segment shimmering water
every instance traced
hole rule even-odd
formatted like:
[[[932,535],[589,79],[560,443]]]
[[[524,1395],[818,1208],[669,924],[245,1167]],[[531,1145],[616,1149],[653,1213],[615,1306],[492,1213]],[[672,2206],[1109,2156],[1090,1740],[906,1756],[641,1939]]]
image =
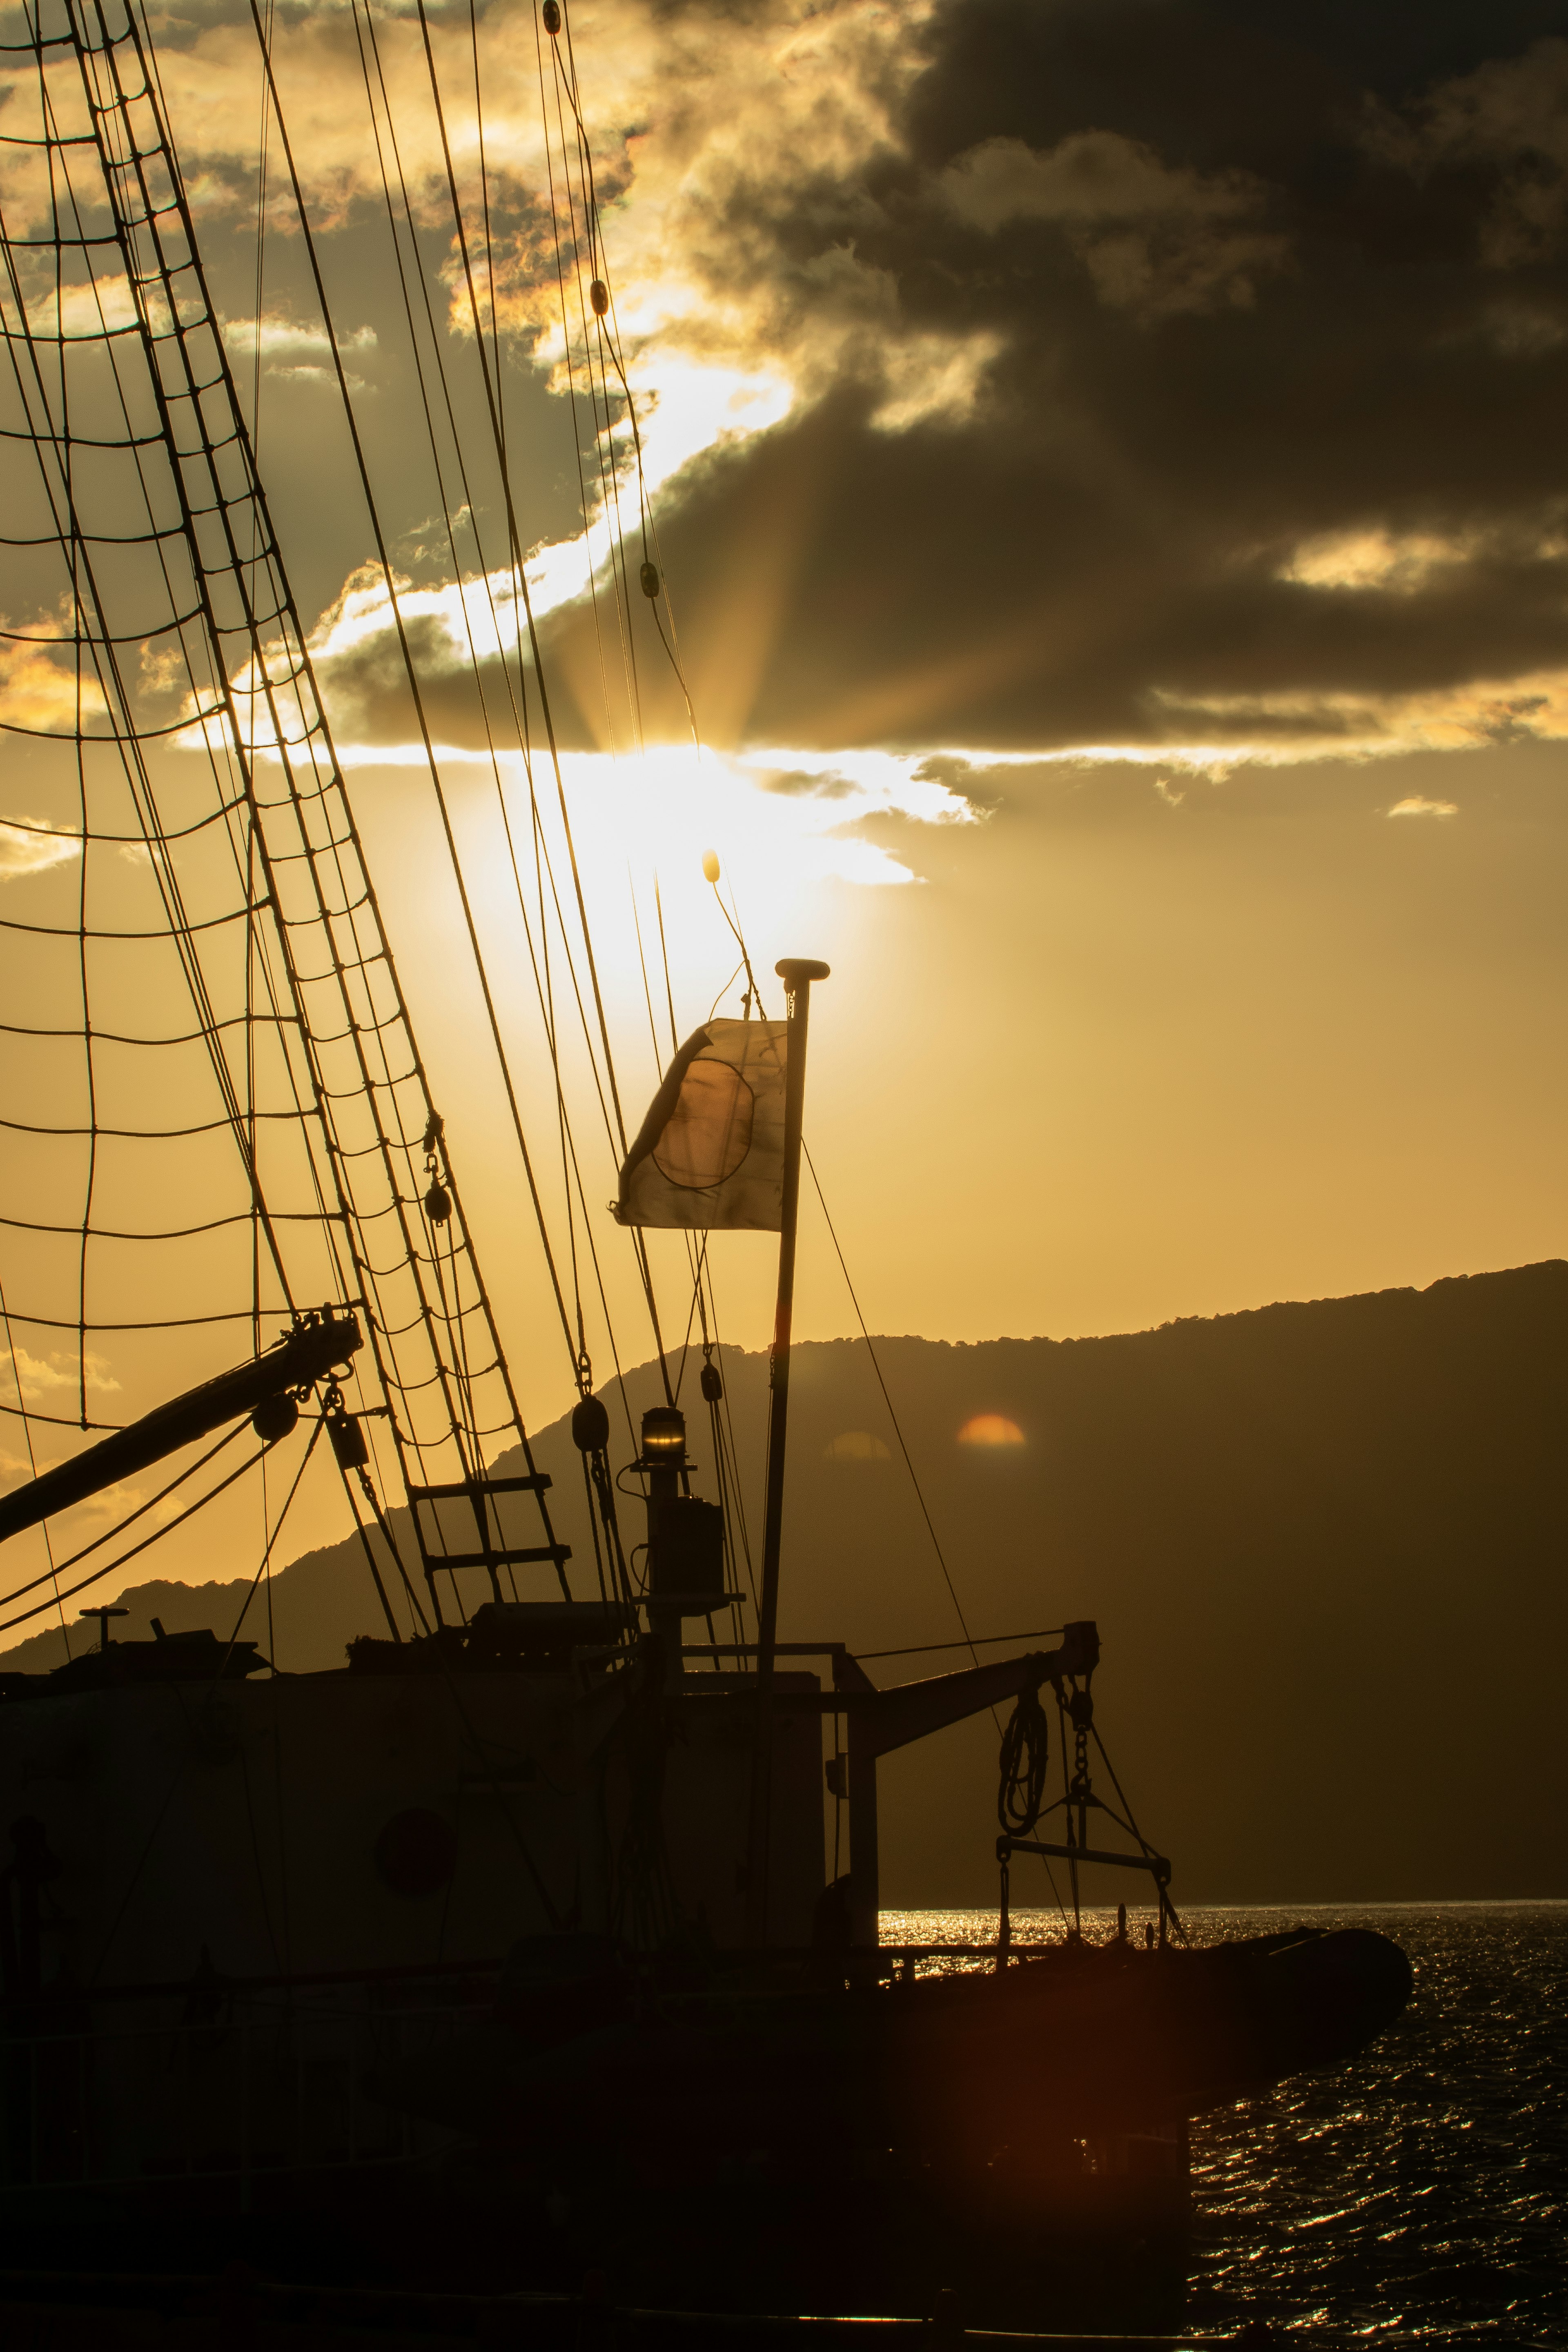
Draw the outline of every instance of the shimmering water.
[[[1254,2317],[1327,2341],[1387,2337],[1437,2346],[1560,2347],[1568,2344],[1568,1904],[1273,1909],[1195,1907],[1183,1915],[1194,1941],[1268,1932],[1296,1924],[1372,1927],[1399,1941],[1414,1963],[1416,1991],[1403,2020],[1359,2059],[1338,2070],[1294,2078],[1273,2093],[1206,2116],[1193,2130],[1195,2228],[1182,2317],[1195,2332],[1222,2334]],[[883,1913],[884,1941],[983,1941],[995,1935],[995,1914],[967,1912]],[[1060,1932],[1055,1915],[1014,1913],[1019,1936]],[[1086,1933],[1109,1933],[1109,1915],[1086,1915]]]

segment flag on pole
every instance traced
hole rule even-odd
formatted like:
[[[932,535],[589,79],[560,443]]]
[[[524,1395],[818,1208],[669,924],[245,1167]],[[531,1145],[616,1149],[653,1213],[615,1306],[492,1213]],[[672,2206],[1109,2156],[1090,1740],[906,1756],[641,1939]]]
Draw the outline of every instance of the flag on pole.
[[[615,1214],[623,1225],[782,1231],[786,1025],[785,1022],[713,1020],[686,1042],[671,1064],[622,1170]]]

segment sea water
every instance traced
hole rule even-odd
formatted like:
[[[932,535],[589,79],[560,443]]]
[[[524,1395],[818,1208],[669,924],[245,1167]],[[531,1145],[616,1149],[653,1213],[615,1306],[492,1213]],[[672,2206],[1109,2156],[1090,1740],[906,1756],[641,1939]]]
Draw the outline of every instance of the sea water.
[[[1404,2017],[1361,2056],[1335,2069],[1307,2074],[1198,2120],[1191,2136],[1194,2219],[1181,2321],[1197,2336],[1225,2336],[1253,2318],[1325,2344],[1361,2341],[1519,2347],[1568,2346],[1568,1903],[1273,1908],[1195,1906],[1182,1915],[1194,1942],[1273,1932],[1295,1925],[1373,1927],[1398,1941],[1414,1964],[1415,1995]],[[984,1942],[996,1935],[994,1911],[884,1912],[883,1942]],[[1014,1910],[1015,1934],[1032,1940],[1062,1932],[1057,1915]],[[1111,1933],[1113,1915],[1085,1912],[1086,1935]],[[1131,1911],[1129,1930],[1141,1940],[1143,1913]]]

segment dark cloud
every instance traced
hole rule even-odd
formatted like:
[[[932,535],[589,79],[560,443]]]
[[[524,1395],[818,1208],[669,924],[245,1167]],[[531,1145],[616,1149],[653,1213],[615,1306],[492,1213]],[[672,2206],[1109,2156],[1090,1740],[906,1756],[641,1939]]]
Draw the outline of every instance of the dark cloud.
[[[1343,8],[962,0],[927,28],[924,68],[896,103],[893,135],[851,170],[732,174],[689,243],[718,300],[772,274],[780,318],[808,341],[827,301],[864,307],[865,327],[782,425],[700,460],[667,496],[661,535],[699,712],[721,738],[756,742],[1025,745],[1397,736],[1414,702],[1450,728],[1546,724],[1528,682],[1564,666],[1568,588],[1568,47],[1542,6]],[[919,353],[984,354],[952,396],[906,394]],[[562,651],[585,666],[583,614],[552,624]],[[647,711],[675,732],[683,714],[650,672]]]

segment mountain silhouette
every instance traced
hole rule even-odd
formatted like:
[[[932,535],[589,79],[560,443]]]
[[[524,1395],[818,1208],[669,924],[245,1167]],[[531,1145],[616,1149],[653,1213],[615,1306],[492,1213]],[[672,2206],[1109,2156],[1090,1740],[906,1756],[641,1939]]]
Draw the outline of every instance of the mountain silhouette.
[[[1088,1616],[1101,1627],[1096,1721],[1142,1830],[1174,1863],[1176,1900],[1334,1902],[1568,1895],[1568,1764],[1561,1734],[1563,1659],[1568,1647],[1563,1433],[1568,1419],[1568,1263],[1551,1263],[1340,1299],[1289,1304],[1119,1337],[952,1344],[903,1336],[873,1342],[897,1427],[864,1341],[803,1343],[794,1354],[780,1639],[844,1641],[869,1663],[880,1684],[965,1665],[957,1611],[973,1636],[1030,1635]],[[997,1729],[986,1715],[887,1759],[881,1768],[883,1900],[889,1906],[994,1903]],[[341,1665],[348,1638],[383,1626],[358,1543],[352,1539],[294,1561],[252,1605],[244,1629],[287,1670]],[[207,1624],[228,1638],[247,1579],[195,1587],[151,1582],[124,1591],[126,1637]],[[754,1557],[759,1554],[766,1356],[726,1350],[722,1362]],[[533,1440],[581,1592],[595,1589],[581,1470],[563,1420]],[[663,1391],[651,1364],[610,1391],[616,1461],[631,1458],[630,1425]],[[679,1370],[700,1494],[713,1496],[710,1434],[694,1353]],[[41,1671],[65,1656],[58,1631],[6,1652],[5,1667]],[[1047,1899],[1019,1865],[1014,1901]],[[641,1538],[638,1506],[626,1503],[627,1542]]]

